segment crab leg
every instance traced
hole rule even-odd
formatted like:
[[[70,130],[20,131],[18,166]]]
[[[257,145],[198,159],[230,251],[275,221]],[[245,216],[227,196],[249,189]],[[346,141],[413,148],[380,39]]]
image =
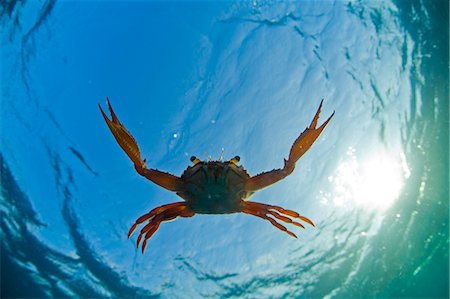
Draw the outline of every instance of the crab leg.
[[[266,213],[270,214],[276,218],[283,221],[287,223],[289,223],[302,228],[305,228],[301,223],[294,221],[291,219],[285,216],[279,214],[279,213],[273,211],[269,211]]]
[[[183,202],[175,202],[177,203],[172,203],[168,204],[155,208],[149,212],[150,213],[145,214],[137,219],[130,229],[128,235],[128,239],[131,236],[137,226],[138,225],[142,223],[156,215],[161,213],[168,209],[175,207],[183,206],[186,204]]]
[[[280,220],[294,225],[300,227],[305,228],[302,224],[293,220],[287,216],[298,218],[314,226],[311,220],[305,217],[301,216],[297,213],[293,211],[284,209],[280,207],[276,206],[268,205],[260,203],[247,201],[249,202],[243,202],[243,208],[242,212],[252,215],[256,216],[269,221],[272,225],[294,237],[297,238],[297,237],[294,233],[290,232],[287,228],[280,224],[274,219],[268,216],[270,215]],[[285,211],[289,213],[283,213],[282,211]]]
[[[146,160],[141,158],[140,150],[136,141],[132,135],[119,120],[112,107],[108,98],[106,98],[108,107],[111,115],[111,121],[107,116],[99,103],[99,108],[106,123],[120,147],[124,150],[127,155],[133,162],[136,170],[139,174],[145,177],[154,183],[162,187],[171,191],[178,191],[182,189],[183,185],[182,180],[178,177],[171,174],[154,169],[150,169],[146,168]]]
[[[185,208],[179,211],[175,212],[172,212],[175,214],[168,213],[161,219],[156,222],[155,225],[146,232],[142,246],[142,253],[144,253],[147,243],[148,239],[154,234],[159,227],[161,223],[175,219],[178,217],[182,217],[186,218],[194,216],[195,213],[188,208],[186,206]]]
[[[261,173],[248,179],[245,185],[246,191],[256,191],[275,183],[291,174],[293,172],[296,163],[302,155],[306,153],[319,136],[333,116],[334,112],[331,115],[320,127],[316,128],[323,102],[322,100],[316,113],[311,123],[300,135],[293,144],[290,151],[289,158],[284,160],[284,167],[281,169],[275,169],[271,171]]]
[[[249,214],[253,215],[258,217],[269,221],[274,226],[290,235],[295,238],[297,238],[297,236],[286,228],[286,227],[282,225],[277,222],[272,218],[269,217],[265,214],[261,213],[261,212],[250,209],[244,209],[243,212]]]
[[[191,217],[195,214],[185,205],[187,204],[183,202],[179,202],[165,205],[154,209],[148,213],[138,218],[131,228],[129,232],[128,237],[130,237],[137,225],[147,220],[149,220],[148,224],[143,227],[140,232],[136,242],[136,246],[139,247],[142,238],[144,239],[142,245],[142,253],[144,253],[147,242],[153,235],[157,230],[162,222],[170,221],[179,217]]]
[[[294,211],[285,209],[281,207],[272,205],[262,204],[264,203],[252,202],[246,202],[257,206],[258,206],[263,209],[268,209],[266,210],[272,209],[277,211],[282,214],[284,214],[293,218],[298,218],[306,222],[312,226],[315,227],[315,225],[311,220],[306,217],[305,217]]]

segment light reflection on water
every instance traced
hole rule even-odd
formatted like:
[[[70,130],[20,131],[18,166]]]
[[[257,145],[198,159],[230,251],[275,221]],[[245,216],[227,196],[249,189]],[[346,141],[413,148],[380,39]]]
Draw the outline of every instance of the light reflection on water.
[[[369,210],[373,209],[383,211],[389,208],[399,196],[405,179],[409,177],[409,169],[401,166],[405,164],[401,154],[394,158],[391,153],[383,152],[372,154],[371,156],[361,159],[356,155],[354,148],[349,148],[346,154],[345,160],[338,165],[334,174],[328,177],[328,180],[332,186],[332,191],[326,193],[321,190],[321,194],[320,203],[326,205],[331,203],[337,207],[345,205],[352,205]]]

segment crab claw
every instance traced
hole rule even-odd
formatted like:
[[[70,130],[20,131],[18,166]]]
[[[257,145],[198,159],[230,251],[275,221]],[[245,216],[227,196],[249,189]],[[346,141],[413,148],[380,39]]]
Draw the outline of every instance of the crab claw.
[[[137,142],[131,134],[118,119],[108,99],[106,97],[108,106],[111,116],[111,120],[107,117],[99,103],[100,110],[105,121],[117,142],[134,164],[136,171],[141,175],[145,177],[154,183],[162,187],[171,191],[179,191],[184,187],[183,182],[180,178],[169,173],[160,171],[156,169],[146,169],[146,159],[142,160],[139,148]]]
[[[145,160],[141,159],[140,151],[138,145],[136,141],[129,131],[120,122],[115,113],[109,101],[108,97],[106,97],[107,103],[111,116],[111,121],[107,116],[103,110],[100,104],[99,105],[100,110],[106,123],[119,145],[125,152],[132,161],[135,164],[136,168],[142,169],[146,167]]]
[[[295,141],[292,146],[290,152],[288,160],[285,160],[285,168],[294,168],[295,164],[305,152],[309,150],[309,149],[319,136],[334,115],[334,111],[325,122],[318,128],[316,128],[318,120],[322,108],[323,102],[323,98],[313,119],[310,124],[300,135]]]
[[[283,179],[292,173],[295,167],[295,165],[302,155],[306,153],[319,136],[334,115],[334,111],[331,115],[320,127],[316,128],[323,102],[322,100],[317,111],[316,112],[314,117],[310,124],[299,136],[292,145],[288,159],[284,159],[284,167],[280,169],[276,169],[258,174],[248,179],[245,184],[245,190],[253,192],[266,187]]]

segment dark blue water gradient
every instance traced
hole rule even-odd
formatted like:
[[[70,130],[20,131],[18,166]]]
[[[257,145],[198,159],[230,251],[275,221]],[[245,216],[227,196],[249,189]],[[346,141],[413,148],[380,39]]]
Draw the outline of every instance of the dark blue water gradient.
[[[154,298],[158,296],[146,290],[131,286],[125,276],[119,273],[110,267],[92,249],[79,227],[79,221],[73,209],[73,198],[71,190],[74,186],[72,174],[55,153],[49,152],[55,173],[55,179],[60,195],[64,199],[60,212],[70,232],[77,254],[73,256],[65,255],[50,247],[35,236],[34,232],[37,227],[46,226],[39,219],[26,195],[20,190],[2,156],[0,156],[1,165],[2,197],[1,223],[2,233],[2,246],[1,259],[2,263],[1,288],[2,298],[80,297],[87,298],[94,298],[115,296],[124,297],[137,297]]]

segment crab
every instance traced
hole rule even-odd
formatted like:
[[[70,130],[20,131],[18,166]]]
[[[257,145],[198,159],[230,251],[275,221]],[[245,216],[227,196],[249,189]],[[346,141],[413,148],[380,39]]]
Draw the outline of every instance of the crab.
[[[311,220],[294,211],[274,205],[270,205],[249,200],[254,193],[283,179],[293,172],[297,161],[306,153],[333,117],[334,111],[323,124],[317,127],[318,118],[322,108],[323,100],[321,102],[310,125],[299,136],[294,142],[291,148],[288,159],[284,159],[284,167],[252,176],[239,164],[240,157],[236,156],[228,161],[218,160],[214,161],[210,160],[202,161],[193,155],[190,160],[194,164],[188,167],[179,177],[175,175],[155,169],[147,168],[146,159],[142,159],[138,144],[132,135],[119,120],[112,107],[107,96],[107,103],[111,116],[110,120],[99,103],[100,110],[106,123],[119,145],[132,161],[137,172],[152,182],[168,190],[176,193],[183,201],[166,204],[155,208],[138,218],[128,231],[128,239],[138,226],[147,222],[140,231],[136,243],[138,249],[143,238],[141,249],[143,254],[148,241],[158,229],[162,222],[173,220],[179,217],[191,217],[197,214],[219,214],[244,213],[258,217],[270,222],[275,227],[295,238],[298,237],[277,220],[302,228],[306,228],[300,221],[315,226]]]

